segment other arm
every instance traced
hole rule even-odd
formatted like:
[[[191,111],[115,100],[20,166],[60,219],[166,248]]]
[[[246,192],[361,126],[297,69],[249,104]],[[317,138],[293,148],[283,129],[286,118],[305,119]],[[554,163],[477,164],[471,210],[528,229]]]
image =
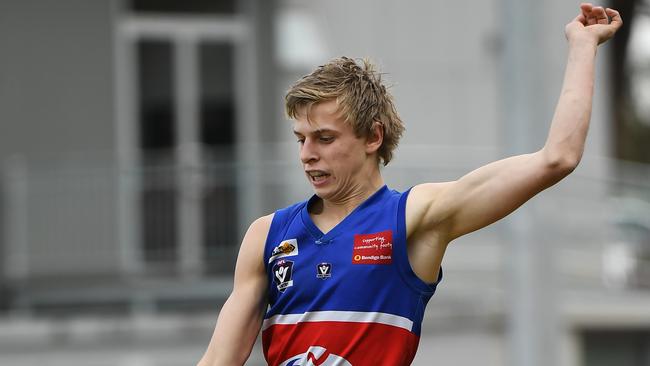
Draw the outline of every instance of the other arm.
[[[573,171],[580,161],[583,151],[591,113],[596,50],[598,45],[609,39],[622,24],[621,16],[614,10],[582,4],[580,13],[565,29],[569,47],[567,64],[562,89],[552,122],[547,140],[543,148],[536,152],[512,157],[491,163],[473,171],[454,182],[423,184],[413,188],[407,204],[407,225],[410,247],[415,243],[415,248],[409,250],[413,268],[421,278],[428,280],[435,279],[438,271],[430,272],[430,262],[436,263],[438,268],[447,244],[453,239],[486,226],[506,216],[538,193],[556,183]],[[608,15],[613,19],[609,23]]]
[[[198,366],[242,366],[248,358],[260,329],[267,304],[267,281],[263,259],[264,246],[273,215],[269,215],[256,220],[249,228],[243,240],[238,257],[235,271],[233,291],[221,309],[213,335],[208,347]]]

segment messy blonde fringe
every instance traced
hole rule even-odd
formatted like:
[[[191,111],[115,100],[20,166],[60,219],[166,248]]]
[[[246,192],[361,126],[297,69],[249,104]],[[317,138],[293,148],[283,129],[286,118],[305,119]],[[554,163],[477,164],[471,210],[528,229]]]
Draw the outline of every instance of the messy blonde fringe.
[[[380,122],[384,133],[382,146],[378,149],[378,156],[383,165],[387,165],[391,161],[393,152],[397,146],[404,129],[404,125],[395,108],[392,96],[382,82],[380,73],[376,71],[374,66],[368,59],[356,60],[346,57],[341,57],[332,60],[318,68],[310,74],[299,79],[288,91],[285,97],[285,106],[287,115],[293,119],[297,119],[300,112],[305,110],[308,115],[311,108],[315,104],[325,101],[335,99],[346,122],[352,124],[353,129],[358,137],[366,137],[370,135],[375,122]]]

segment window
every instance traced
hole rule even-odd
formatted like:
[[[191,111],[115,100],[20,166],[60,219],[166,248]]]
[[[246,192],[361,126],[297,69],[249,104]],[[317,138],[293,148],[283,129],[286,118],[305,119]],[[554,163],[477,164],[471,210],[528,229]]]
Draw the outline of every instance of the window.
[[[236,93],[238,48],[246,41],[247,24],[237,16],[234,1],[159,1],[131,0],[118,27],[118,53],[123,52],[118,64],[124,65],[118,72],[118,88],[124,95],[132,95],[133,102],[126,101],[120,104],[123,109],[119,135],[132,171],[138,175],[133,206],[122,207],[121,214],[126,215],[136,212],[132,220],[122,219],[122,223],[132,225],[127,234],[133,232],[132,246],[137,246],[136,254],[146,272],[180,272],[192,274],[231,272],[232,255],[239,246],[239,211],[235,169],[237,112]]]
[[[181,1],[175,0],[131,0],[130,5],[130,9],[137,13],[163,13],[176,15],[181,14],[235,14],[236,0],[185,0]]]
[[[650,330],[592,330],[584,332],[583,338],[583,358],[584,362],[583,366],[645,366],[650,365]]]

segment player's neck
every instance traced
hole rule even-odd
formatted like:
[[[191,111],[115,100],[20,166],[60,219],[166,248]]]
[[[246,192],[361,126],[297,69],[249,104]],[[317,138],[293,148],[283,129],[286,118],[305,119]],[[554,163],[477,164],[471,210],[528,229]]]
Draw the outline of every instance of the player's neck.
[[[345,191],[330,198],[321,200],[322,210],[320,214],[323,214],[334,219],[343,219],[382,187],[384,186],[384,182],[379,172],[368,177],[347,188]]]

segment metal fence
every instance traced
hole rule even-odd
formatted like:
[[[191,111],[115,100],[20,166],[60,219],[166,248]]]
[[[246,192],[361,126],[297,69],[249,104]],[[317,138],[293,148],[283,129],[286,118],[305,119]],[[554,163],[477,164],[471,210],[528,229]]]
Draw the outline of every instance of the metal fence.
[[[251,164],[217,163],[191,167],[166,164],[154,164],[140,169],[124,170],[109,162],[38,164],[15,158],[5,162],[2,182],[3,222],[1,286],[5,308],[14,311],[36,311],[44,309],[77,309],[123,311],[194,307],[212,303],[228,295],[244,220],[250,219],[240,211],[242,198],[251,189],[259,190],[263,199],[259,215],[310,193],[295,163],[277,160]],[[536,224],[556,250],[555,256],[563,285],[576,288],[615,287],[648,287],[650,276],[650,169],[646,166],[609,161],[604,164],[613,167],[614,175],[595,174],[588,168],[575,174],[530,203],[535,209]],[[501,223],[450,246],[445,262],[446,272],[455,273],[451,285],[460,293],[470,293],[480,286],[499,295],[506,257]],[[404,163],[384,171],[387,182],[396,188],[407,188],[409,183],[463,175],[473,163],[465,163],[455,167]]]

